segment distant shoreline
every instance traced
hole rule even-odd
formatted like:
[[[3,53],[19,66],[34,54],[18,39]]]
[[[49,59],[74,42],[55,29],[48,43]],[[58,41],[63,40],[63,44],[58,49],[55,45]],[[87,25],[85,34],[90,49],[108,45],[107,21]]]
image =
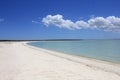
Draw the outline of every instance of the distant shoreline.
[[[83,39],[46,39],[44,40],[0,40],[0,42],[8,42],[8,41],[12,42],[16,42],[27,41],[79,41]]]
[[[35,40],[14,40],[10,39],[11,40],[0,40],[0,42],[7,42],[8,41],[12,42],[16,41],[15,42],[28,41],[75,41],[88,40],[120,40],[120,39],[47,39]]]

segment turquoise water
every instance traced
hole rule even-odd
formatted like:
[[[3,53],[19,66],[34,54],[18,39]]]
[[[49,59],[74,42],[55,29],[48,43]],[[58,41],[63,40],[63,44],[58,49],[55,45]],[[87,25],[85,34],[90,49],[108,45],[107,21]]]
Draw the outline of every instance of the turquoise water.
[[[30,45],[38,47],[43,48],[50,50],[62,52],[68,54],[70,54],[80,56],[88,57],[102,60],[113,62],[120,63],[120,40],[81,40],[79,41],[51,41],[39,42],[27,43]]]

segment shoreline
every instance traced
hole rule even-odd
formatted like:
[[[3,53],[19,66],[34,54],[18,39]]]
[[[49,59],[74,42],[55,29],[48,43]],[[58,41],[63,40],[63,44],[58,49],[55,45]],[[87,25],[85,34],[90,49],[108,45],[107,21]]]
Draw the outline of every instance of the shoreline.
[[[48,50],[40,48],[35,47],[27,44],[25,44],[29,42],[10,42],[6,44],[6,43],[2,42],[1,44],[0,42],[0,66],[0,80],[120,80],[120,66],[118,65],[110,64],[107,62],[97,60],[81,57],[74,56],[66,54]]]
[[[91,57],[82,55],[78,55],[76,54],[74,55],[74,53],[70,53],[70,54],[66,52],[67,53],[58,51],[47,49],[48,48],[41,48],[43,49],[50,51],[52,51],[56,52],[70,55],[76,56],[79,57],[77,56],[81,57],[88,58],[88,59],[97,60],[109,63],[109,64],[120,65],[120,62],[115,60],[111,61],[113,60],[102,59],[104,58],[99,58],[99,59],[95,57]],[[33,45],[28,44],[32,42],[28,42],[27,44],[31,46]],[[50,41],[41,41],[44,42],[52,42]],[[40,48],[42,47],[33,46],[39,48]],[[42,42],[40,41],[35,41],[38,42]],[[61,41],[56,41],[59,42],[63,42]],[[70,40],[70,42],[71,42],[71,41]]]
[[[91,57],[84,56],[80,55],[69,54],[57,51],[47,49],[34,46],[27,44],[32,42],[27,42],[23,45],[26,45],[28,47],[39,50],[40,49],[47,50],[45,51],[56,53],[54,52],[67,55],[70,55],[74,57],[80,58],[84,58],[90,60],[94,60],[99,62],[108,63],[106,64],[116,65],[120,66],[120,63],[112,61],[104,60]],[[41,41],[36,41],[39,42]],[[45,40],[45,42],[46,42],[46,41]],[[48,42],[48,41],[47,40],[47,42]]]
[[[94,58],[82,56],[72,55],[74,54],[68,54],[60,52],[55,51],[42,48],[37,47],[27,44],[28,43],[30,42],[25,43],[24,45],[33,49],[35,49],[41,51],[41,50],[47,52],[47,53],[52,55],[58,57],[69,60],[70,61],[76,62],[77,63],[81,63],[87,66],[97,68],[108,72],[112,72],[120,76],[120,71],[117,70],[118,71],[113,71],[109,69],[108,68],[108,67],[106,67],[106,68],[101,66],[101,65],[105,65],[106,66],[106,65],[110,67],[109,68],[114,67],[116,67],[116,65],[119,69],[120,70],[120,64],[118,63],[108,61],[104,60],[102,60]],[[80,59],[81,61],[80,57],[81,58],[84,60],[89,61],[91,62],[89,63],[88,62],[86,63],[85,61],[81,62]],[[95,63],[98,64],[100,65],[94,65]],[[94,63],[90,64],[92,61]]]

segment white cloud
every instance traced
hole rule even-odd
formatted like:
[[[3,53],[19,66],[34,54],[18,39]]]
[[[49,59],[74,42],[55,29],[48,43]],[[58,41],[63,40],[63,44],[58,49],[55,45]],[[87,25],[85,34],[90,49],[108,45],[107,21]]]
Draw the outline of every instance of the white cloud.
[[[1,18],[0,17],[0,22],[3,22],[5,20]]]
[[[57,15],[53,15],[52,17],[52,15],[48,15],[42,19],[42,21],[44,24],[44,25],[48,26],[52,25],[60,28],[66,28],[71,30],[78,29],[100,29],[105,31],[120,32],[120,18],[119,17],[111,16],[105,17],[107,18],[101,17],[93,17],[91,18],[87,21],[79,20],[75,22],[74,22],[70,20],[65,20],[62,15],[58,14]]]
[[[92,19],[88,20],[89,27],[92,28],[101,29],[105,31],[111,31],[116,32],[120,32],[120,18],[114,16],[110,16],[105,18],[103,17],[96,17]]]
[[[49,26],[50,25],[54,25],[60,28],[64,28],[71,29],[71,30],[74,29],[80,29],[80,27],[78,27],[75,23],[70,20],[64,20],[62,15],[56,14],[58,15],[51,16],[53,15],[49,15],[42,19],[42,23],[43,21],[44,25]]]

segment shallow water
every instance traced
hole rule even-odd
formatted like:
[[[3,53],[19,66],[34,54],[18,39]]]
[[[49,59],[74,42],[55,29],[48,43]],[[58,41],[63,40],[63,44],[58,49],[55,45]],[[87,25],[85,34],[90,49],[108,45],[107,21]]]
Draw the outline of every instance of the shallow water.
[[[98,59],[112,62],[119,63],[120,63],[120,40],[82,40],[78,41],[51,41],[39,42],[27,43],[30,45],[38,47],[43,48],[50,50],[62,52],[68,54],[70,54],[80,56],[88,57]]]

